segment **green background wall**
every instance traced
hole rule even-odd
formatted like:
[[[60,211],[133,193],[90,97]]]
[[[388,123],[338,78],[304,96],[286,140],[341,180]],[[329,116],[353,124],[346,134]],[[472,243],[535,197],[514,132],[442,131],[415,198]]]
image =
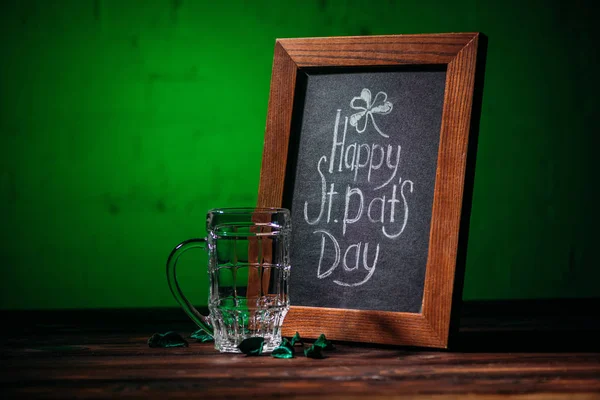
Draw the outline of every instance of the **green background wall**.
[[[597,23],[592,19],[596,3],[576,1],[485,1],[481,0],[377,1],[226,1],[116,1],[3,1],[0,10],[0,274],[0,308],[44,308],[176,306],[165,282],[164,263],[173,245],[186,238],[204,235],[204,211],[215,206],[252,205],[256,200],[275,38],[291,37],[480,31],[490,37],[465,282],[464,299],[487,299],[597,296],[600,274],[593,253],[597,221],[594,192],[598,179],[593,162],[598,151],[597,105],[598,81],[590,69],[598,66]],[[196,303],[203,304],[207,294],[202,254],[188,254],[180,269],[184,287]]]

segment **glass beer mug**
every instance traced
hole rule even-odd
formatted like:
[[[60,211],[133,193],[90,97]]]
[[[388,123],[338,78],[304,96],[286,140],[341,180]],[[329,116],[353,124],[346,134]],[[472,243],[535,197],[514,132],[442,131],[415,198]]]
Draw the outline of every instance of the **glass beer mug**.
[[[245,339],[251,337],[264,337],[263,352],[269,352],[281,344],[281,326],[289,308],[288,292],[290,268],[289,248],[291,227],[290,211],[282,208],[222,208],[208,211],[206,221],[207,238],[188,239],[174,248],[167,261],[167,275],[169,287],[175,298],[190,318],[202,329],[214,337],[216,349],[222,352],[240,352],[237,346]],[[209,316],[202,315],[182,293],[176,278],[177,259],[187,250],[198,247],[208,251],[209,298],[208,302]]]

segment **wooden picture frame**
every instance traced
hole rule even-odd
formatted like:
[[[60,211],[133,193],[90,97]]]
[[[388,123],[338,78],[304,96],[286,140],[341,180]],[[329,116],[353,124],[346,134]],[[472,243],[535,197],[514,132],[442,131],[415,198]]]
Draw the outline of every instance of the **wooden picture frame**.
[[[298,72],[304,68],[377,67],[416,65],[445,65],[446,79],[439,145],[422,308],[420,313],[413,313],[296,306],[292,305],[284,323],[283,334],[291,337],[297,330],[302,337],[315,338],[322,333],[333,340],[441,348],[447,348],[448,344],[453,296],[456,298],[455,281],[468,146],[472,112],[479,33],[452,33],[444,34],[402,35],[280,39],[275,44],[271,84],[258,198],[258,206],[267,207],[283,206],[287,164]]]

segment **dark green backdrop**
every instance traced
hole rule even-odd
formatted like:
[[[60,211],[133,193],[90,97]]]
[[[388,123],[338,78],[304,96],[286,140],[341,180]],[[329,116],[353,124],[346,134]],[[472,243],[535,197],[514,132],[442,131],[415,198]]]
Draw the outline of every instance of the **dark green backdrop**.
[[[590,70],[598,66],[595,3],[576,1],[471,0],[387,1],[226,1],[122,1],[118,0],[4,1],[0,7],[0,144],[1,308],[127,307],[176,305],[165,283],[164,262],[172,247],[185,238],[204,235],[204,213],[213,206],[252,205],[256,200],[275,38],[291,37],[481,31],[489,37],[489,46],[464,293],[464,299],[487,299],[597,296],[600,274],[594,257],[597,171],[593,164],[597,146],[597,106],[598,80]],[[197,303],[205,302],[207,290],[202,254],[190,254],[180,267],[184,288]]]

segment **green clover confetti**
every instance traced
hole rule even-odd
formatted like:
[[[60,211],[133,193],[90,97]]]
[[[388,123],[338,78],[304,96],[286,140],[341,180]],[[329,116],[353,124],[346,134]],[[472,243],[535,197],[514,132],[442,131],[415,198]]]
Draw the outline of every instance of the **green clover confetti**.
[[[303,344],[303,343],[300,336],[298,332],[297,331],[293,337],[292,337],[291,341],[291,345],[293,346],[297,343]]]
[[[279,346],[272,351],[271,356],[275,358],[284,359],[290,359],[294,357],[294,355],[293,351],[288,348],[284,346]]]
[[[159,333],[155,333],[149,338],[147,342],[150,348],[161,348],[184,347],[188,347],[188,342],[180,335],[177,332],[171,331],[163,334]]]
[[[241,351],[248,356],[257,356],[262,354],[264,343],[264,337],[251,337],[243,340],[238,346]]]
[[[321,334],[315,342],[314,345],[320,347],[324,350],[334,350],[334,346],[332,342],[329,340],[325,338],[327,337],[323,334]]]
[[[291,342],[291,341],[286,338],[283,338],[281,343],[280,346],[283,346],[288,348],[294,352],[294,348],[292,343]]]
[[[290,341],[286,338],[283,338],[282,343],[276,348],[271,353],[272,357],[277,358],[286,359],[290,359],[294,357],[295,350],[293,346]]]
[[[207,343],[205,342],[210,342],[214,341],[214,338],[202,329],[200,329],[192,333],[190,337],[193,339],[196,339],[196,342]]]
[[[308,348],[304,350],[304,353],[306,357],[316,359],[321,359],[325,358],[323,354],[322,353],[322,347],[321,347],[314,344]]]

